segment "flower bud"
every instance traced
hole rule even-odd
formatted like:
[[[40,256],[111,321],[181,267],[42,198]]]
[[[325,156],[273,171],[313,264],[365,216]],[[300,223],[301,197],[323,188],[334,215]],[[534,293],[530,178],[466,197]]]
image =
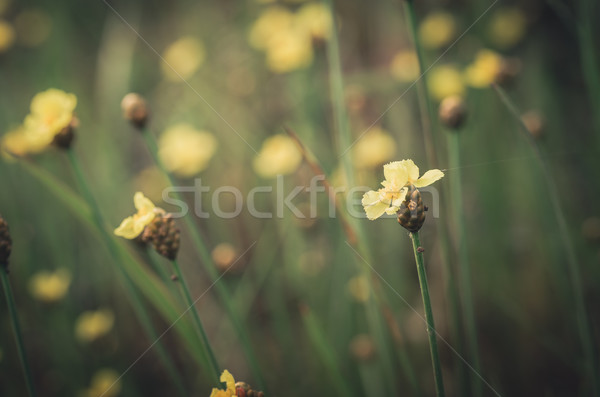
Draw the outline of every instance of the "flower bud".
[[[70,123],[65,127],[60,130],[54,137],[52,144],[61,149],[66,150],[70,148],[73,141],[75,137],[75,130],[79,125],[79,119],[74,115]]]
[[[533,138],[538,139],[542,137],[544,132],[545,122],[543,118],[538,111],[530,111],[520,116],[527,129]]]
[[[12,240],[10,234],[8,224],[0,214],[0,266],[6,269],[8,268],[8,260],[11,252],[12,246]]]
[[[152,243],[156,251],[161,255],[171,260],[176,258],[180,245],[180,231],[177,227],[171,214],[167,214],[163,215],[157,215],[151,223],[146,227],[142,233],[142,240],[148,243]]]
[[[141,129],[146,125],[149,115],[148,107],[144,98],[136,93],[129,93],[122,99],[121,106],[123,113],[124,118],[129,121],[137,128]]]
[[[456,96],[445,97],[441,103],[439,109],[439,118],[443,125],[450,129],[457,130],[464,124],[467,116],[467,111],[465,103],[462,97],[454,95]]]

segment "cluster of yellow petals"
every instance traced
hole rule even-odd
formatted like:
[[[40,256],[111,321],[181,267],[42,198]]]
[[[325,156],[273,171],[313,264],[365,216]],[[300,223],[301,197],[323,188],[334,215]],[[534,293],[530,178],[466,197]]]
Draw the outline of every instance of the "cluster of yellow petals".
[[[75,329],[75,333],[78,339],[83,342],[92,342],[107,334],[113,327],[114,323],[114,315],[112,311],[107,309],[101,309],[96,311],[86,311],[79,316],[76,322]]]
[[[205,57],[205,51],[203,43],[193,36],[184,36],[175,41],[166,48],[162,55],[163,61],[161,64],[162,71],[165,78],[170,81],[176,82],[183,81],[191,77],[199,68],[203,64]]]
[[[495,81],[499,73],[505,62],[503,57],[499,54],[493,51],[484,48],[477,53],[474,60],[464,71],[464,75],[466,83],[475,88],[486,88]]]
[[[427,186],[442,178],[445,174],[437,169],[429,170],[419,178],[419,169],[411,159],[392,162],[384,165],[384,172],[385,180],[381,183],[383,187],[376,191],[371,190],[365,193],[362,199],[362,204],[368,219],[373,220],[379,218],[385,213],[391,215],[396,213],[404,200],[408,190],[408,186],[412,185],[418,188]]]
[[[159,138],[159,157],[166,168],[174,174],[184,177],[192,177],[205,169],[216,150],[217,146],[217,142],[213,135],[205,131],[199,131],[189,124],[181,123],[168,128]]]
[[[145,227],[149,225],[157,215],[165,211],[155,206],[152,201],[145,197],[142,192],[136,192],[134,196],[134,205],[137,211],[135,214],[124,219],[121,223],[119,227],[114,230],[115,235],[129,239],[134,239],[142,233]]]
[[[457,29],[457,24],[452,14],[444,11],[436,11],[426,16],[419,26],[418,34],[422,44],[425,48],[432,49],[437,49],[447,45],[456,37]]]
[[[373,127],[359,140],[353,148],[353,160],[356,167],[360,169],[371,169],[381,165],[393,158],[396,152],[396,143],[394,139],[390,134],[378,127]]]
[[[228,370],[224,370],[220,377],[220,381],[226,384],[226,389],[221,389],[213,388],[210,397],[229,397],[237,395],[236,390],[234,377]]]
[[[443,64],[445,65],[434,66],[428,73],[428,89],[430,93],[435,100],[440,101],[447,97],[455,95],[462,96],[466,90],[464,82],[464,77],[462,71],[457,66],[450,64]]]
[[[250,44],[254,47],[265,52],[267,67],[275,73],[283,73],[306,67],[312,63],[313,55],[312,40],[317,39],[325,40],[330,37],[333,21],[329,8],[325,5],[320,3],[307,3],[294,12],[280,6],[271,6],[265,9],[253,25],[250,31],[249,38]]]
[[[69,271],[63,267],[54,271],[41,271],[33,275],[29,283],[29,289],[33,297],[41,301],[50,303],[61,300],[66,294],[70,285],[71,279],[71,275]]]
[[[279,175],[283,175],[290,174],[297,170],[302,160],[302,156],[295,142],[289,137],[283,134],[279,134],[270,137],[264,141],[261,149],[258,155],[254,160],[253,165],[255,172],[260,176],[266,178],[273,178]]]

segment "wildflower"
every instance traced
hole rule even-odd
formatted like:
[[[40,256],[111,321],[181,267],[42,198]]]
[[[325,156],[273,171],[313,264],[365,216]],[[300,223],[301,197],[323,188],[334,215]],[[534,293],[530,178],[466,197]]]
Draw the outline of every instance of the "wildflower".
[[[142,128],[146,125],[149,115],[149,111],[146,102],[144,98],[138,94],[134,93],[129,93],[123,97],[121,104],[121,108],[123,112],[123,117],[131,122],[134,126],[138,128]]]
[[[80,341],[87,342],[92,342],[107,334],[113,327],[114,323],[114,316],[113,312],[107,309],[102,309],[97,311],[87,311],[82,313],[77,319],[75,327],[75,334]]]
[[[326,40],[330,38],[333,24],[333,19],[329,7],[322,3],[308,3],[301,7],[296,14],[296,23],[301,26],[301,28],[307,31],[313,39],[320,40]]]
[[[385,131],[378,127],[374,127],[367,132],[357,143],[353,149],[353,157],[355,165],[359,168],[375,168],[394,157],[396,150],[396,144],[394,138]]]
[[[21,45],[28,47],[36,47],[45,42],[51,33],[52,21],[49,15],[40,9],[30,8],[19,13],[15,18],[14,24],[17,35],[17,39]]]
[[[167,129],[159,138],[159,156],[162,162],[167,169],[177,175],[184,177],[192,177],[205,169],[216,150],[217,146],[217,142],[213,135],[205,131],[200,131],[188,124],[177,124]]]
[[[114,230],[115,235],[129,239],[133,239],[139,236],[143,231],[145,227],[149,225],[158,214],[164,213],[164,210],[158,208],[147,198],[140,192],[136,192],[134,196],[134,205],[137,211],[137,213],[124,219],[118,228]]]
[[[414,82],[419,76],[419,67],[417,55],[413,50],[405,50],[396,54],[392,60],[390,66],[390,72],[395,79],[402,82]]]
[[[491,41],[498,47],[502,49],[508,49],[519,43],[523,38],[525,36],[527,20],[522,10],[516,7],[506,7],[497,10],[492,16],[488,29],[488,35]]]
[[[211,255],[214,262],[218,269],[222,272],[228,271],[230,267],[234,264],[238,255],[237,251],[233,245],[229,243],[220,243],[212,250]]]
[[[440,101],[449,96],[458,95],[463,95],[465,90],[463,78],[459,69],[452,65],[441,65],[433,68],[428,74],[428,78],[427,82],[429,91],[435,100]]]
[[[81,393],[81,397],[114,397],[120,394],[121,388],[121,384],[119,380],[119,373],[112,369],[101,369],[94,374],[92,378],[90,387],[86,389]]]
[[[15,40],[15,32],[13,27],[7,22],[0,20],[0,54],[9,50],[12,46]]]
[[[47,147],[47,143],[43,140],[39,140],[36,133],[26,130],[22,125],[5,134],[0,141],[0,151],[5,158],[10,159],[27,155],[28,154],[35,154],[41,152]]]
[[[451,96],[442,100],[439,109],[439,118],[443,125],[451,129],[455,130],[461,127],[466,118],[467,112],[464,100],[459,96]]]
[[[6,270],[8,267],[8,260],[11,253],[12,247],[12,241],[8,225],[4,219],[0,214],[0,267],[2,267]]]
[[[250,43],[254,48],[261,49],[266,49],[268,46],[270,41],[280,32],[290,29],[293,24],[293,13],[282,7],[277,6],[273,6],[266,9],[265,10],[254,23],[250,31],[249,38]]]
[[[278,175],[292,174],[298,168],[302,160],[302,156],[294,141],[286,135],[278,134],[266,139],[263,144],[259,154],[254,160],[253,164],[255,172],[259,175],[265,178],[272,178]]]
[[[456,36],[456,22],[453,16],[449,13],[442,11],[438,11],[428,15],[421,23],[418,30],[418,34],[424,47],[430,49],[437,49],[449,44],[452,39]]]
[[[279,73],[283,73],[306,67],[312,63],[313,57],[313,52],[310,37],[301,29],[295,28],[280,32],[269,41],[266,54],[267,56],[266,62],[269,69],[274,72]]]
[[[29,283],[29,288],[32,295],[38,300],[50,303],[61,300],[67,292],[71,281],[71,274],[67,269],[61,268],[53,272],[47,271],[41,271],[35,274],[31,279]]]
[[[225,390],[213,388],[210,397],[224,397],[237,396],[234,377],[228,370],[224,370],[220,377],[220,381],[226,384],[226,388]]]
[[[163,52],[163,61],[161,64],[163,74],[167,80],[176,82],[190,78],[198,69],[204,61],[205,55],[204,45],[197,38],[190,36],[184,36],[173,43]]]
[[[503,59],[497,52],[485,49],[479,51],[476,55],[475,60],[466,68],[464,73],[466,82],[471,86],[477,88],[485,88],[495,81],[502,66]]]
[[[382,183],[383,187],[376,191],[371,190],[363,195],[362,204],[369,220],[373,220],[379,218],[385,213],[390,214],[394,214],[399,211],[411,185],[417,188],[427,186],[442,178],[444,176],[443,172],[437,169],[429,170],[419,178],[419,169],[412,160],[403,160],[389,163],[384,166],[384,173],[385,179]]]

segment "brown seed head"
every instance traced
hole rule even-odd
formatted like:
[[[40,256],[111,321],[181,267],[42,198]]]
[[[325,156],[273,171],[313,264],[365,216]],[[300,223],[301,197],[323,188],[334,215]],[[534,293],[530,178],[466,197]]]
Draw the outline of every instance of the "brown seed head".
[[[75,130],[79,125],[79,119],[74,115],[70,123],[54,136],[52,144],[61,149],[66,150],[70,148],[73,141],[75,137]]]
[[[465,103],[462,97],[458,96],[450,96],[441,101],[439,109],[439,117],[442,124],[448,128],[454,130],[458,130],[465,122],[467,115],[467,111]]]
[[[161,255],[171,260],[176,258],[180,245],[180,231],[177,227],[174,219],[173,219],[171,214],[161,214],[156,216],[152,222],[145,228],[142,234],[142,240],[147,243],[152,243],[156,251]]]
[[[145,99],[137,93],[129,93],[122,99],[121,106],[123,113],[124,118],[129,121],[137,128],[141,129],[145,126],[149,117],[149,111]]]
[[[425,220],[425,211],[423,202],[419,190],[412,185],[411,185],[408,191],[405,199],[402,203],[397,213],[400,225],[411,232],[416,232],[420,230]]]
[[[8,260],[11,253],[12,247],[12,240],[10,234],[8,224],[0,214],[0,266],[6,269],[8,268]]]

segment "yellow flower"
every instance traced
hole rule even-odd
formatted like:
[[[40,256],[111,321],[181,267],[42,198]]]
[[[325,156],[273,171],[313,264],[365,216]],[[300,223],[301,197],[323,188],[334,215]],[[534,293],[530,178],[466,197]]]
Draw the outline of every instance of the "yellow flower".
[[[237,395],[236,390],[234,377],[232,375],[228,370],[224,370],[220,378],[221,382],[226,384],[226,388],[225,390],[214,388],[212,390],[210,397],[229,397]]]
[[[67,269],[61,268],[53,272],[43,271],[36,273],[31,279],[29,283],[29,288],[32,295],[37,299],[46,302],[55,302],[63,298],[67,292],[71,281],[71,274]]]
[[[124,219],[118,228],[114,230],[115,235],[123,237],[127,239],[133,239],[140,235],[146,226],[150,224],[157,214],[158,214],[164,211],[156,206],[140,192],[136,192],[134,196],[134,203],[137,213]]]
[[[92,342],[105,335],[113,328],[114,322],[114,314],[109,309],[103,309],[96,311],[86,311],[80,315],[76,322],[75,329],[75,333],[78,339],[84,342]]]
[[[302,6],[298,11],[295,18],[298,25],[303,29],[307,31],[312,38],[325,40],[330,38],[332,26],[333,26],[333,19],[329,7],[322,3],[309,3]]]
[[[451,65],[441,65],[433,68],[428,74],[428,88],[432,96],[435,100],[440,101],[449,96],[456,95],[461,96],[465,90],[462,73],[455,67]]]
[[[168,128],[160,137],[159,142],[159,155],[162,162],[168,170],[178,175],[185,177],[190,177],[196,175],[207,167],[209,162],[217,148],[217,141],[210,133],[203,131],[198,131],[191,125],[181,123]]]
[[[313,57],[313,52],[311,38],[302,30],[296,28],[283,31],[269,41],[266,53],[267,57],[267,67],[272,71],[276,73],[283,73],[306,67],[312,63]]]
[[[378,127],[373,127],[356,144],[353,149],[353,157],[356,167],[361,168],[374,168],[380,165],[394,157],[396,150],[396,144],[394,138]]]
[[[449,13],[441,11],[437,11],[428,15],[421,23],[418,30],[418,34],[424,47],[431,49],[437,49],[446,45],[456,36],[456,31],[457,29],[454,17]]]
[[[302,156],[294,141],[286,135],[278,134],[266,139],[263,144],[259,154],[254,160],[253,164],[255,172],[259,175],[265,178],[272,178],[280,175],[291,174],[298,168],[302,160]]]
[[[13,27],[7,22],[0,20],[0,54],[10,49],[15,41],[15,32]]]
[[[22,126],[20,126],[15,129],[5,134],[0,141],[0,151],[5,158],[12,159],[16,156],[21,156],[38,153],[44,150],[47,146],[46,141],[38,139],[38,134],[34,131],[27,130]]]
[[[90,387],[82,391],[80,395],[82,397],[114,397],[120,394],[121,388],[121,384],[119,378],[119,373],[118,373],[112,369],[101,369],[94,374],[92,378]]]
[[[503,49],[507,49],[517,44],[525,36],[526,30],[526,18],[524,14],[519,8],[513,7],[500,8],[493,14],[488,29],[488,34],[492,42],[497,46]]]
[[[392,60],[390,66],[390,72],[395,79],[402,82],[412,82],[419,77],[419,67],[417,55],[413,50],[405,50],[396,54]]]
[[[55,136],[72,123],[74,117],[73,113],[77,104],[77,100],[76,96],[57,89],[52,88],[35,95],[31,102],[30,109],[30,114],[26,116],[24,123],[24,127],[31,136],[36,145],[46,146],[52,143]]]
[[[50,34],[52,26],[52,20],[46,13],[38,9],[32,8],[23,11],[15,17],[15,29],[17,33],[17,38],[20,43],[21,44],[28,47],[35,47],[43,43],[47,39]]]
[[[257,49],[266,49],[272,39],[276,37],[280,32],[285,31],[291,28],[294,22],[293,13],[282,7],[276,6],[272,6],[265,10],[254,23],[250,31],[249,38],[250,44]]]
[[[205,56],[205,52],[203,44],[197,39],[191,36],[186,36],[179,39],[173,43],[164,51],[163,56],[164,62],[160,63],[164,75],[168,80],[176,82],[190,78],[198,69],[203,63]]]
[[[369,220],[374,220],[386,213],[391,215],[396,213],[404,200],[408,190],[407,186],[413,185],[418,188],[427,186],[442,178],[444,176],[443,172],[437,169],[429,170],[419,178],[419,169],[411,159],[392,162],[384,165],[384,173],[385,179],[381,184],[384,186],[377,191],[372,190],[364,194],[362,200],[362,204]]]
[[[504,60],[500,55],[493,51],[485,49],[479,51],[476,56],[474,62],[469,65],[465,70],[464,74],[466,82],[471,86],[477,88],[485,88],[495,81],[498,74],[503,66]]]

